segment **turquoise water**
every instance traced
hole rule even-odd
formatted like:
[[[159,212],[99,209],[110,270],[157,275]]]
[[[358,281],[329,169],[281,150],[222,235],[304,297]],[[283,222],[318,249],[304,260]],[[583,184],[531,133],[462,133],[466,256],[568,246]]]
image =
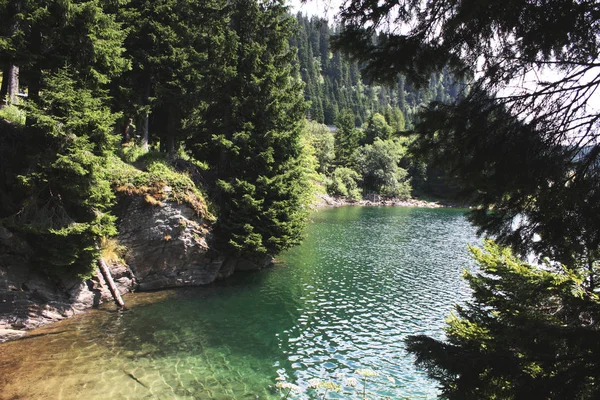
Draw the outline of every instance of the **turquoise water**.
[[[300,393],[290,392],[290,398],[314,398],[317,392],[307,388],[309,380],[316,378],[341,384],[341,393],[328,392],[326,398],[360,399],[364,390],[362,378],[354,373],[358,369],[372,369],[379,375],[369,379],[366,386],[367,398],[417,399],[436,398],[436,385],[415,368],[403,345],[403,338],[410,334],[426,334],[442,339],[444,321],[455,303],[465,301],[470,293],[460,277],[463,269],[472,265],[466,249],[467,243],[478,243],[471,226],[465,221],[462,211],[397,208],[345,207],[318,211],[314,214],[304,243],[282,255],[274,268],[256,273],[241,274],[212,286],[132,295],[125,299],[131,305],[128,311],[118,312],[106,307],[32,333],[40,336],[0,345],[0,398],[131,399],[268,399],[283,398],[275,382],[289,382],[300,386]],[[353,377],[359,378],[356,386],[345,384]]]

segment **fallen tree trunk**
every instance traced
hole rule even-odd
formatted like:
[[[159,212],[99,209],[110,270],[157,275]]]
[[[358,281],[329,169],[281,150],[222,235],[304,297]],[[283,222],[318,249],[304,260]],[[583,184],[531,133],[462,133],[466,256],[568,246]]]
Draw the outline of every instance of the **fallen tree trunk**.
[[[109,269],[105,262],[102,258],[99,258],[98,261],[99,268],[105,281],[108,285],[111,293],[117,305],[124,309],[125,309],[125,304],[113,279]]]

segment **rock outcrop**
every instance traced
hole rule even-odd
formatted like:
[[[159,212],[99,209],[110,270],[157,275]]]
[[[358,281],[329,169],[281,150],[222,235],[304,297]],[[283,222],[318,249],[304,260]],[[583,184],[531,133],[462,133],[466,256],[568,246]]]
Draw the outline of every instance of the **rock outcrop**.
[[[188,205],[165,201],[160,205],[149,204],[141,197],[137,196],[126,200],[126,204],[122,209],[119,227],[119,243],[128,248],[124,259],[136,276],[139,290],[152,290],[170,287],[202,285],[215,281],[219,275],[224,258],[211,249],[209,243],[212,239],[210,223],[196,216],[194,212]]]
[[[197,216],[193,209],[184,203],[165,201],[158,205],[148,203],[140,196],[127,199],[121,206],[121,217],[119,225],[119,242],[128,249],[124,259],[134,273],[138,284],[138,290],[152,290],[173,287],[205,285],[230,276],[236,271],[244,271],[260,269],[272,263],[272,258],[257,260],[247,260],[223,256],[213,249],[212,223]]]
[[[4,228],[0,226],[0,341],[21,336],[25,331],[72,316],[102,302],[112,301],[112,297],[104,280],[100,274],[86,281],[80,279],[55,276],[43,272],[43,268],[37,267],[29,257],[33,252],[26,243]],[[123,294],[131,291],[134,286],[134,277],[129,269],[122,265],[111,265],[109,267],[119,290]]]

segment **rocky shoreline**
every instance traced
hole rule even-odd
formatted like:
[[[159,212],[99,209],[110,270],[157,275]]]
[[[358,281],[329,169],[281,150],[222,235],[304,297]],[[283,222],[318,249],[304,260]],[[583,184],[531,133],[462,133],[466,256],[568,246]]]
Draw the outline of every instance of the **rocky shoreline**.
[[[427,208],[467,208],[469,207],[461,204],[447,202],[433,202],[425,200],[412,198],[404,199],[392,199],[382,198],[378,196],[373,196],[368,199],[356,200],[331,196],[327,194],[320,193],[316,195],[318,201],[312,206],[317,209],[320,208],[348,206],[391,206],[404,207]]]
[[[236,271],[258,270],[273,263],[272,256],[254,260],[237,258],[222,254],[213,247],[212,222],[199,217],[193,209],[184,203],[166,199],[159,204],[148,204],[141,195],[123,198],[118,208],[119,230],[118,242],[127,249],[122,261],[107,266],[121,295],[136,291],[147,291],[178,287],[205,285],[230,276]],[[35,261],[31,245],[15,234],[0,226],[0,342],[22,337],[28,331],[73,316],[102,303],[113,302],[113,298],[103,277],[98,273],[86,280],[80,278],[63,276],[49,271]]]

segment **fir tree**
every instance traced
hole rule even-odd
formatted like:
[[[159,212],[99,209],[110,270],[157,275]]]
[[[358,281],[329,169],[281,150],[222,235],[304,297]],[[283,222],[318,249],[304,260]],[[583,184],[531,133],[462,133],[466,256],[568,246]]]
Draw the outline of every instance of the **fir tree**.
[[[481,270],[476,273],[464,273],[473,291],[473,300],[458,308],[450,318],[446,329],[447,341],[441,342],[423,335],[410,337],[407,342],[409,350],[417,355],[417,364],[426,367],[429,375],[442,383],[443,398],[455,399],[597,399],[600,371],[600,332],[596,317],[600,311],[600,303],[597,296],[587,290],[584,276],[565,270],[556,273],[548,264],[544,270],[527,264],[513,255],[511,251],[488,240],[483,250],[476,248],[470,249]]]
[[[127,49],[126,56],[132,61],[132,69],[115,82],[118,100],[117,108],[127,111],[125,118],[137,117],[144,147],[148,147],[149,123],[149,116],[152,111],[158,114],[157,124],[164,150],[173,154],[178,143],[184,136],[184,121],[189,118],[194,109],[202,106],[202,94],[204,90],[205,74],[218,73],[213,66],[220,63],[222,59],[221,54],[227,47],[225,34],[228,21],[225,3],[217,0],[211,1],[186,1],[164,0],[159,1],[133,0],[120,10],[120,18],[128,28],[128,33],[125,43]]]
[[[233,33],[230,44],[234,51],[225,67],[225,73],[212,76],[210,82],[212,93],[206,111],[202,111],[188,143],[198,159],[206,159],[210,167],[215,188],[213,196],[219,208],[216,232],[220,241],[230,253],[252,258],[275,254],[299,242],[307,211],[305,205],[308,184],[301,160],[301,135],[304,106],[301,81],[294,79],[292,64],[295,54],[287,43],[293,24],[280,1],[258,2],[254,0],[237,0],[232,3],[231,28]]]
[[[122,55],[125,32],[116,20],[115,15],[108,12],[104,3],[98,0],[75,0],[61,1],[53,0],[31,1],[19,0],[18,28],[8,37],[4,38],[4,42],[17,56],[13,62],[20,67],[20,75],[23,85],[27,86],[30,99],[36,101],[43,87],[43,74],[53,73],[66,66],[71,69],[75,79],[85,81],[88,87],[100,87],[107,84],[114,77],[129,67],[127,60]]]

